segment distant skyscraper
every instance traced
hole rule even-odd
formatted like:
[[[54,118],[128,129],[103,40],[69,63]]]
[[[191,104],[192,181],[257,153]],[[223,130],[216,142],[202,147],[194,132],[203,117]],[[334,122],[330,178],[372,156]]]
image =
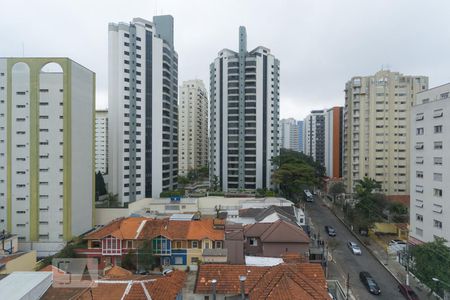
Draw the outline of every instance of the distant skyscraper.
[[[283,148],[292,150],[297,151],[299,151],[299,128],[298,124],[296,120],[292,118],[288,119],[283,119],[280,121],[281,135],[281,143],[280,147]]]
[[[195,169],[204,166],[208,166],[208,145],[209,141],[208,136],[208,100],[206,88],[201,80],[185,81],[180,89],[179,114],[179,174],[185,176],[189,170]]]
[[[50,255],[60,250],[66,242],[92,228],[93,224],[93,206],[95,189],[94,164],[94,143],[95,73],[67,58],[0,58],[0,231],[5,230],[18,235],[21,250],[36,249],[39,256]]]
[[[410,176],[411,180],[410,189],[410,236],[415,244],[422,242],[432,242],[437,237],[445,238],[450,247],[450,204],[449,200],[450,188],[446,187],[450,180],[450,138],[449,134],[450,124],[450,83],[417,93],[416,105],[411,108],[411,127],[409,132],[411,136],[410,151]]]
[[[108,174],[108,110],[97,110],[95,117],[95,171],[104,174]]]
[[[304,119],[303,130],[303,141],[304,153],[309,156],[310,156],[316,161],[325,166],[325,110],[314,110]]]
[[[372,76],[360,77],[354,77],[346,83],[345,93],[346,93],[344,116],[344,151],[343,172],[349,192],[353,191],[357,182],[365,177],[373,178],[382,185],[382,191],[388,195],[409,195],[409,127],[411,106],[415,103],[415,94],[428,88],[428,78],[423,76],[409,76],[396,72],[382,70]]]
[[[159,197],[161,192],[171,190],[177,187],[178,162],[178,94],[178,56],[174,49],[173,30],[173,16],[155,16],[152,22],[137,17],[130,23],[110,23],[109,28],[109,156],[110,191],[118,196],[121,202],[132,202],[145,197]]]
[[[304,122],[303,120],[299,120],[297,123],[298,127],[299,139],[298,137],[299,143],[298,141],[299,146],[298,151],[300,152],[304,152],[304,138],[303,133],[304,129]]]
[[[220,185],[224,191],[233,190],[253,190],[257,188],[272,188],[271,176],[273,169],[271,158],[279,154],[279,60],[274,57],[267,48],[260,46],[249,52],[247,50],[247,39],[245,27],[240,27],[239,34],[239,53],[226,49],[220,51],[218,56],[210,66],[210,90],[211,94],[210,117],[211,152],[210,157],[210,172],[211,178],[215,175],[220,180]]]
[[[331,178],[342,178],[342,158],[343,144],[342,146],[343,138],[343,107],[334,107],[325,111],[325,161],[326,175]]]

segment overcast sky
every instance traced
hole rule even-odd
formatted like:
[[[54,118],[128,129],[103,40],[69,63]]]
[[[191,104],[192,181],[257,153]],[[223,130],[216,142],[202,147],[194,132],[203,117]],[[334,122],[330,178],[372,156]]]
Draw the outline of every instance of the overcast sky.
[[[449,21],[450,1],[377,0],[331,1],[312,0],[308,1],[216,0],[203,1],[191,0],[102,1],[98,0],[49,1],[0,0],[0,7],[3,13],[0,19],[0,56],[23,56],[23,47],[25,56],[60,56],[69,57],[97,73],[97,108],[107,108],[107,78],[108,22],[130,22],[134,16],[151,20],[154,14],[172,14],[175,20],[175,47],[179,55],[179,82],[196,78],[202,79],[209,87],[209,65],[222,48],[238,49],[238,27],[243,24],[247,29],[249,50],[261,45],[270,48],[281,64],[281,117],[303,118],[313,109],[319,109],[344,104],[344,85],[352,76],[373,74],[382,67],[408,74],[430,76],[430,86],[442,84],[450,81],[450,25]]]

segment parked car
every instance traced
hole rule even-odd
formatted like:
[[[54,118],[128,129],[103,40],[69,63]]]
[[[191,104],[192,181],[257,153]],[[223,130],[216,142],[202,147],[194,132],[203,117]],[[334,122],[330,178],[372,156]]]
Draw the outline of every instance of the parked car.
[[[379,287],[373,278],[370,274],[370,273],[363,271],[364,272],[360,272],[359,276],[362,283],[365,285],[369,292],[375,295],[379,295],[381,292],[380,288]]]
[[[354,255],[362,255],[362,252],[360,248],[356,243],[349,241],[347,244],[348,248],[351,250]]]
[[[325,231],[326,231],[328,235],[333,237],[336,236],[336,230],[331,226],[326,225],[325,227]]]
[[[406,298],[404,299],[413,300],[420,300],[418,296],[413,290],[410,286],[402,284],[400,285],[398,285],[399,292]]]
[[[406,241],[397,239],[394,239],[389,242],[389,246],[396,245],[406,245]]]

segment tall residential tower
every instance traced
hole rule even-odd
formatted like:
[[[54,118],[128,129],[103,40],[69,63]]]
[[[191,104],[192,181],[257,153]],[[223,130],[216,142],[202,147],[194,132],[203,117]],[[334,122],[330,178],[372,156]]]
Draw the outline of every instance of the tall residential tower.
[[[152,22],[136,17],[131,23],[109,24],[109,171],[110,175],[109,184],[110,192],[117,194],[122,203],[135,201],[145,197],[159,197],[161,192],[177,188],[178,160],[178,56],[174,48],[174,27],[173,16],[154,16]]]
[[[334,107],[327,110],[325,114],[325,158],[324,162],[325,162],[326,175],[333,179],[342,178],[342,163],[343,141],[343,107]]]
[[[179,114],[179,174],[185,176],[190,170],[209,165],[208,164],[208,101],[207,92],[202,80],[191,80],[185,81],[180,89]]]
[[[280,147],[283,148],[292,150],[296,151],[300,151],[299,144],[299,140],[300,136],[299,131],[299,127],[298,123],[295,119],[291,118],[287,119],[283,119],[280,121],[281,133],[281,140]]]
[[[388,195],[409,195],[409,145],[410,139],[409,130],[411,106],[415,103],[416,93],[428,89],[428,78],[423,76],[410,76],[399,73],[382,70],[372,76],[354,77],[346,83],[345,92],[344,125],[344,145],[343,174],[346,181],[348,192],[353,192],[357,182],[365,177],[373,178],[382,185],[382,192]]]
[[[303,141],[304,153],[310,157],[324,166],[325,164],[325,110],[314,110],[304,119],[303,128]]]
[[[101,172],[103,175],[108,174],[108,110],[97,110],[95,114],[95,172]]]
[[[247,39],[245,26],[239,28],[239,51],[237,52],[226,49],[221,50],[218,56],[210,66],[210,163],[210,178],[217,176],[223,191],[236,190],[254,190],[258,188],[272,188],[271,176],[273,169],[271,158],[279,154],[279,71],[280,61],[274,57],[267,48],[260,46],[251,51],[247,51]]]
[[[60,250],[66,242],[92,228],[93,224],[93,207],[95,187],[94,166],[95,73],[67,58],[0,58],[0,231],[5,230],[18,235],[20,250],[36,249],[40,257],[50,255]]]
[[[415,244],[434,241],[436,237],[445,238],[450,247],[450,190],[447,186],[450,179],[450,138],[449,134],[450,126],[450,83],[418,93],[416,104],[411,110],[411,127],[409,132],[411,136],[410,151],[410,159],[411,163],[410,176],[411,180],[410,189],[411,194],[410,215],[411,241]]]

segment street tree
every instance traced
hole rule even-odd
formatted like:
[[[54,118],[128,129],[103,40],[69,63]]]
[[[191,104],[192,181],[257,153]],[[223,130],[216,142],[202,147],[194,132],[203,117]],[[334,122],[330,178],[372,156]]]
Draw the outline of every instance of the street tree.
[[[329,190],[329,194],[332,195],[334,201],[336,200],[336,196],[342,194],[346,192],[346,188],[344,183],[342,182],[337,182],[333,184],[332,184]]]
[[[438,291],[444,286],[439,286],[439,283],[432,279],[437,277],[440,281],[448,283],[450,282],[450,248],[444,243],[448,242],[445,239],[437,237],[433,242],[426,243],[412,247],[411,252],[412,263],[410,267],[413,274],[434,291]]]

